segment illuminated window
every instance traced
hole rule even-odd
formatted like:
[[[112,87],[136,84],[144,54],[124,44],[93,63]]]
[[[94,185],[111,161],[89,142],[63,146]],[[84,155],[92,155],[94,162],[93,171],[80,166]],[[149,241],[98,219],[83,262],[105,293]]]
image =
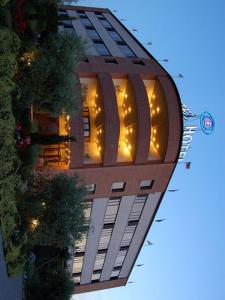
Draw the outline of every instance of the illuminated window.
[[[140,184],[140,190],[151,189],[153,185],[154,181],[155,180],[142,180]]]
[[[126,183],[124,182],[114,182],[112,185],[112,192],[119,192],[124,191]]]

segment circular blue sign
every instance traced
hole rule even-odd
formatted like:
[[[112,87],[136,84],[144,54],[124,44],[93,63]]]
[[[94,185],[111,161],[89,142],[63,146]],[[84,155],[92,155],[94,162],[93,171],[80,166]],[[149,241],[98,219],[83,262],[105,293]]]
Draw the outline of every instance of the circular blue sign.
[[[215,122],[213,118],[208,112],[205,112],[200,115],[200,125],[203,132],[208,135],[211,134],[214,129],[215,126]]]

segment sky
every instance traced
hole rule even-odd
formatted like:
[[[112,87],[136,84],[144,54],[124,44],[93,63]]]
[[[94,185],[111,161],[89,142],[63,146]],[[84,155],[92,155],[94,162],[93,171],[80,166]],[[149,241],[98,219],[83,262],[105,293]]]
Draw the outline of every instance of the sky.
[[[191,147],[185,159],[192,162],[190,170],[186,170],[183,163],[178,165],[167,189],[179,189],[174,193],[166,192],[156,218],[166,218],[164,222],[158,223],[154,222],[148,234],[147,239],[153,241],[153,246],[143,247],[136,262],[143,263],[142,267],[134,267],[129,280],[135,282],[124,287],[74,296],[78,300],[113,300],[117,299],[130,300],[138,299],[147,300],[225,300],[225,294],[225,233],[225,178],[224,174],[225,134],[225,127],[222,120],[225,114],[225,37],[224,33],[225,23],[225,0],[191,0],[187,1],[173,0],[159,0],[155,1],[147,0],[79,0],[79,5],[103,7],[118,11],[114,13],[117,17],[127,19],[123,23],[129,29],[135,28],[139,30],[132,33],[145,45],[151,41],[152,45],[146,47],[153,56],[158,59],[169,59],[169,63],[161,63],[171,75],[183,74],[184,79],[175,79],[182,102],[187,105],[193,114],[200,114],[205,111],[210,112],[214,118],[216,126],[212,135],[208,136],[199,131],[194,134]]]

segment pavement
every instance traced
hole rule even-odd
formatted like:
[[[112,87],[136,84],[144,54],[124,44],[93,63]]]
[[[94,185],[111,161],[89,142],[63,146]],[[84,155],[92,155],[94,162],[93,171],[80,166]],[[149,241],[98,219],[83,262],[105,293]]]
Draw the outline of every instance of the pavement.
[[[22,300],[22,275],[11,278],[8,277],[3,252],[2,237],[0,232],[0,300]]]

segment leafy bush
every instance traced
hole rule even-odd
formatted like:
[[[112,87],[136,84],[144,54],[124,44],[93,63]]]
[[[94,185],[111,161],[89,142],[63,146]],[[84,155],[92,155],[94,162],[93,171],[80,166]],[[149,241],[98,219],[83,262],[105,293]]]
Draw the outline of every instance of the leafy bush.
[[[4,6],[11,0],[0,0],[0,6]]]
[[[22,89],[22,102],[27,102],[27,106],[33,103],[40,107],[40,108],[50,112],[56,115],[60,115],[63,110],[69,113],[77,109],[78,105],[78,100],[81,97],[80,92],[79,84],[75,74],[76,65],[78,64],[83,54],[84,46],[81,39],[71,34],[52,34],[37,48],[38,56],[32,61],[31,66],[25,67],[19,82]]]
[[[81,239],[81,236],[85,229],[84,224],[85,224],[84,205],[82,201],[86,192],[84,186],[81,185],[77,176],[69,176],[65,174],[60,174],[53,177],[46,177],[46,175],[35,175],[35,179],[33,184],[18,204],[18,206],[20,213],[24,220],[27,220],[27,224],[29,235],[29,242],[33,245],[54,245],[55,247],[64,248],[74,244],[74,240]],[[33,220],[37,220],[35,228],[32,226]]]

